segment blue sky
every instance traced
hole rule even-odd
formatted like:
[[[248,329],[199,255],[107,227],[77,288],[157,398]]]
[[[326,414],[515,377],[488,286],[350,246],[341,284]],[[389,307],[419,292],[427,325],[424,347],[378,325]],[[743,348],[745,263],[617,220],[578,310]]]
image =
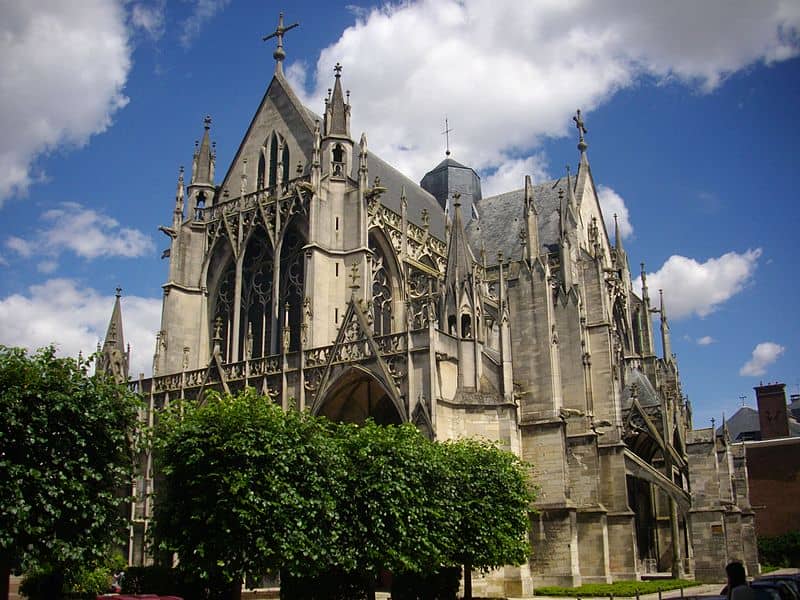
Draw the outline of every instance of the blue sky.
[[[571,3],[494,1],[376,3],[294,2],[285,6],[260,0],[38,0],[0,3],[0,269],[0,344],[36,346],[55,341],[65,354],[91,350],[105,332],[117,284],[124,288],[125,333],[132,346],[134,371],[148,371],[160,314],[160,296],[168,265],[159,258],[168,241],[156,229],[171,220],[178,166],[188,165],[206,113],[213,117],[212,137],[217,143],[217,175],[222,177],[271,77],[273,43],[260,40],[275,28],[278,12],[285,8],[287,23],[302,23],[286,35],[286,71],[302,100],[319,113],[335,61],[343,64],[343,84],[352,91],[353,135],[366,131],[370,148],[417,180],[444,156],[443,120],[450,118],[452,157],[480,171],[485,195],[521,187],[525,173],[539,180],[559,176],[579,159],[571,116],[579,106],[586,120],[589,161],[608,213],[620,213],[633,274],[644,260],[651,289],[663,288],[686,395],[693,401],[696,427],[737,410],[742,394],[754,405],[752,387],[762,381],[783,381],[790,393],[799,393],[798,241],[800,172],[796,145],[800,139],[800,4],[794,1],[672,3],[577,0]]]

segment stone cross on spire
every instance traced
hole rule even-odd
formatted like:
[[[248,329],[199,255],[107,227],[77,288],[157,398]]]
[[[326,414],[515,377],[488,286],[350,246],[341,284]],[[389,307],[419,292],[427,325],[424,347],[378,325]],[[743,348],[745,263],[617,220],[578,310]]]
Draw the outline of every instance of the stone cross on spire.
[[[283,37],[285,33],[294,28],[299,26],[299,22],[297,22],[288,26],[284,26],[283,14],[282,11],[279,15],[279,22],[276,30],[272,33],[264,37],[262,41],[266,41],[272,38],[277,38],[277,46],[273,54],[273,58],[276,60],[275,73],[282,73],[282,63],[286,56],[283,46]]]
[[[588,146],[585,141],[584,136],[587,132],[587,129],[585,128],[585,124],[582,118],[580,109],[577,109],[576,114],[573,119],[579,132],[579,139],[578,148],[582,153],[586,150]]]

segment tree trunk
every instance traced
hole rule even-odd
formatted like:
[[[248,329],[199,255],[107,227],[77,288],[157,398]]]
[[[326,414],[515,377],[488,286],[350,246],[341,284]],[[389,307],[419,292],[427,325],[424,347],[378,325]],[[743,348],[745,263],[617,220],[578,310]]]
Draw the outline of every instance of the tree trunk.
[[[3,558],[0,558],[0,600],[7,600],[9,599],[11,566],[9,561]]]
[[[472,600],[472,567],[471,563],[467,562],[464,565],[464,600]]]
[[[369,577],[367,585],[367,600],[376,600],[376,590],[375,592],[376,584],[376,578],[374,574]]]
[[[241,600],[242,590],[242,581],[237,579],[231,585],[229,596],[230,600]]]

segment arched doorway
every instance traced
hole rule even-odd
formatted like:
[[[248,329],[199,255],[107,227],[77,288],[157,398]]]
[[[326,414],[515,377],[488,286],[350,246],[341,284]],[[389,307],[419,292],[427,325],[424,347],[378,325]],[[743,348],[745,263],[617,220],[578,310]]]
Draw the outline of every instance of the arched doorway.
[[[338,422],[351,423],[362,423],[371,417],[378,425],[395,425],[403,423],[403,418],[394,403],[389,393],[377,378],[367,370],[360,367],[352,367],[340,376],[327,393],[325,399],[320,405],[317,414]]]

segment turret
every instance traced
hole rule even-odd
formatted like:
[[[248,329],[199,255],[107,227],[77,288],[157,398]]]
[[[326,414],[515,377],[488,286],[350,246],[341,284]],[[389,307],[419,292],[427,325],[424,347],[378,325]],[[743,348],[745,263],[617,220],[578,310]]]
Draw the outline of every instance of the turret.
[[[121,312],[121,288],[117,287],[115,297],[115,302],[103,345],[97,360],[97,371],[109,374],[119,383],[127,381],[129,372],[129,366],[130,350],[125,348]]]
[[[338,62],[334,68],[335,74],[335,81],[332,95],[326,100],[325,121],[325,125],[324,130],[325,136],[338,136],[350,139],[350,114],[351,108],[349,102],[349,94],[347,103],[342,92],[341,79],[341,66]]]
[[[213,200],[215,191],[214,178],[215,161],[216,157],[215,144],[210,143],[209,131],[211,123],[211,116],[206,116],[204,120],[204,132],[201,142],[196,147],[193,159],[191,182],[188,189],[191,217],[195,219],[203,219],[203,211]]]
[[[323,172],[328,172],[333,179],[344,179],[350,174],[352,166],[353,141],[350,137],[350,116],[349,91],[347,103],[342,92],[341,77],[342,67],[338,62],[334,68],[335,78],[333,93],[329,88],[329,94],[325,101],[325,112],[322,135]]]

